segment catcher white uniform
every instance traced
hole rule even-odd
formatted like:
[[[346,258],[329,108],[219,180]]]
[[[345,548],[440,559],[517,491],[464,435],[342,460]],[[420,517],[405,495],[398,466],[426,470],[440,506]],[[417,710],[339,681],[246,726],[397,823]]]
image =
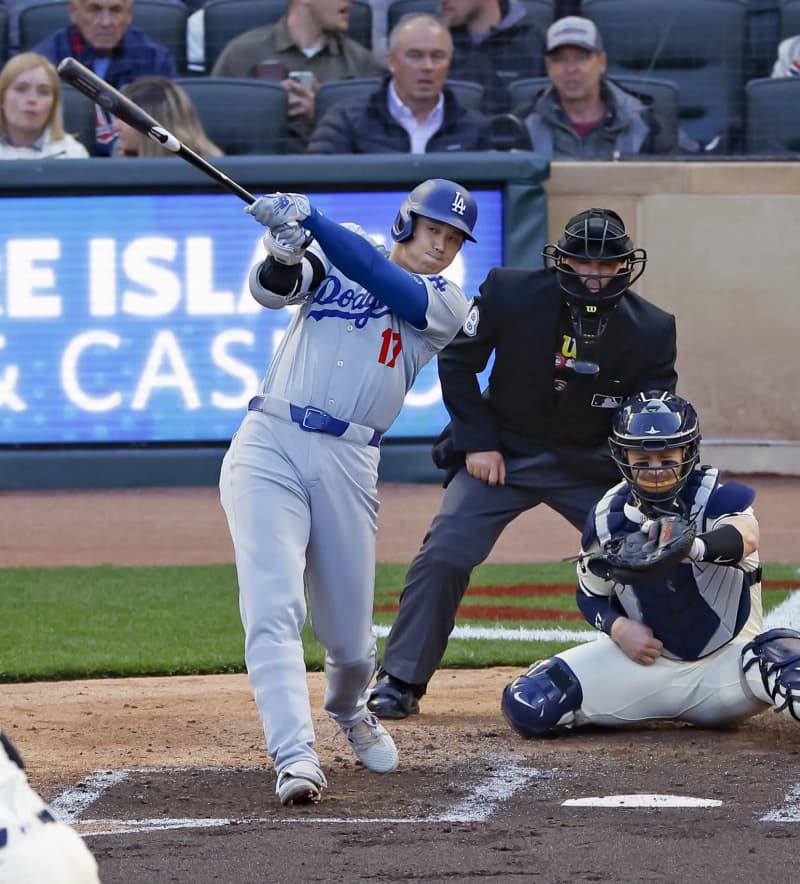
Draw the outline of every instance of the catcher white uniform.
[[[56,818],[55,814],[29,785],[20,757],[6,736],[0,732],[0,884],[99,884],[97,863],[80,836],[70,827]]]
[[[624,403],[614,420],[610,449],[625,479],[606,493],[589,515],[578,560],[577,603],[586,620],[605,635],[538,662],[504,689],[502,708],[511,726],[526,737],[588,725],[619,726],[656,719],[678,720],[708,726],[733,724],[773,704],[800,718],[800,633],[785,628],[763,632],[757,522],[752,507],[755,492],[739,482],[721,483],[717,469],[698,467],[699,424],[691,403],[671,394],[649,392]],[[666,566],[656,561],[637,572],[640,562],[619,561],[620,540],[646,531],[656,538],[666,519],[672,527],[677,515],[696,530],[687,533],[687,544],[669,551],[665,544]],[[632,555],[639,544],[626,543]]]

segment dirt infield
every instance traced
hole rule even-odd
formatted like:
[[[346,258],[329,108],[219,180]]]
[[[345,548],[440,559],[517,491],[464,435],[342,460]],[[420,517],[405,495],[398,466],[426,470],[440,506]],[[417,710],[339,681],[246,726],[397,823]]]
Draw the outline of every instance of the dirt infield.
[[[117,564],[131,565],[208,564],[232,562],[233,552],[216,487],[73,491],[0,492],[0,504],[7,515],[0,536],[0,566]],[[382,483],[379,490],[380,505],[377,558],[381,562],[410,562],[444,494],[439,485]],[[763,561],[782,562],[800,561],[800,529],[793,518],[800,504],[800,477],[745,476],[735,477],[757,489],[756,507],[761,526],[761,553]],[[543,506],[520,516],[501,536],[488,562],[556,561],[576,553],[577,534],[563,518]]]
[[[796,723],[766,711],[734,731],[721,732],[666,725],[613,733],[589,732],[563,739],[522,741],[510,733],[498,710],[499,694],[516,669],[437,672],[420,715],[391,725],[403,759],[397,773],[381,777],[366,772],[321,710],[323,683],[318,673],[309,676],[321,759],[330,779],[325,801],[315,807],[289,811],[278,806],[258,718],[245,675],[0,685],[0,719],[26,758],[33,783],[80,827],[97,857],[104,882],[217,882],[401,880],[478,882],[488,878],[546,881],[676,881],[703,877],[710,881],[795,880],[792,844],[800,821],[800,733]],[[5,525],[0,540],[0,561],[5,567],[38,564],[177,564],[230,562],[233,554],[214,488],[1,494]],[[427,485],[382,485],[378,558],[387,562],[409,562],[441,498],[441,488]],[[800,561],[800,532],[792,517],[800,499],[800,478],[741,477],[756,487],[765,561]],[[576,533],[564,520],[541,508],[521,517],[505,533],[489,561],[553,561],[575,553]],[[567,800],[630,794],[663,796],[645,809],[564,805]],[[685,807],[690,797],[708,805]]]

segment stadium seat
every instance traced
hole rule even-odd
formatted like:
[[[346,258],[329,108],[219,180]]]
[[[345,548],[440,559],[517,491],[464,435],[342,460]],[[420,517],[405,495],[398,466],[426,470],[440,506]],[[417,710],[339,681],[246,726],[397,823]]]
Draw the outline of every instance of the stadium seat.
[[[287,5],[286,0],[207,0],[203,7],[204,15],[204,41],[206,70],[210,72],[226,45],[233,39],[248,30],[273,23],[286,13]],[[351,7],[348,36],[370,49],[372,36],[372,10],[367,0],[354,0]]]
[[[226,155],[259,154],[286,154],[288,137],[287,93],[279,82],[250,79],[193,76],[175,80],[188,92],[208,137],[219,146]]]
[[[344,80],[327,81],[319,84],[315,97],[315,120],[318,121],[331,106],[338,103],[365,97],[379,88],[383,78],[377,77]],[[480,111],[482,106],[484,89],[481,85],[470,81],[448,80],[446,85],[453,90],[460,102],[467,107]]]
[[[651,100],[654,114],[664,129],[675,133],[676,139],[679,123],[679,111],[678,88],[674,83],[664,80],[636,77],[612,76],[613,81],[626,90]],[[519,115],[526,110],[539,92],[549,86],[551,81],[548,77],[525,78],[510,85],[509,90],[513,111]]]
[[[9,48],[8,31],[8,13],[5,7],[0,6],[0,65],[4,64],[8,57]]]
[[[705,144],[740,120],[743,108],[743,77],[747,6],[742,0],[660,0],[583,0],[583,14],[596,23],[602,35],[608,58],[610,74],[661,78],[674,82],[679,90],[681,128],[690,136]]]
[[[428,13],[436,17],[440,15],[441,5],[440,0],[390,0],[386,9],[387,33],[388,35],[401,18],[407,14],[419,12]]]
[[[166,0],[135,0],[133,11],[133,24],[141,28],[154,40],[172,51],[179,71],[186,70],[186,32],[187,10],[183,3]],[[21,51],[30,50],[50,34],[70,23],[68,4],[62,0],[24,7],[19,13],[19,42]]]
[[[800,34],[800,0],[783,0],[780,9],[780,39],[782,39]],[[773,52],[773,60],[777,53],[777,44]]]
[[[527,9],[529,19],[539,26],[543,34],[554,20],[554,7],[553,0],[522,0],[523,4]]]
[[[777,52],[777,46],[780,40],[781,26],[781,0],[747,0],[747,28],[745,62],[743,77],[744,84],[751,79],[770,75]]]
[[[746,149],[748,154],[763,156],[800,156],[800,116],[797,111],[800,106],[800,78],[784,77],[780,78],[761,78],[750,81],[746,86]]]
[[[64,125],[65,131],[75,136],[80,142],[91,154],[95,145],[95,106],[90,99],[69,85],[62,83],[61,87]]]

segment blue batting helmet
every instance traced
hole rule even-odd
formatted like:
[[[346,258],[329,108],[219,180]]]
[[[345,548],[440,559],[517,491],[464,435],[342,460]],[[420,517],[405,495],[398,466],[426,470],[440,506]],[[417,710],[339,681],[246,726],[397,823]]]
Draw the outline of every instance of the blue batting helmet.
[[[445,179],[430,179],[416,186],[408,195],[399,209],[391,231],[393,240],[400,243],[413,235],[413,215],[417,215],[448,224],[460,231],[471,241],[476,241],[472,233],[477,217],[477,205],[472,195],[463,187],[455,182]]]

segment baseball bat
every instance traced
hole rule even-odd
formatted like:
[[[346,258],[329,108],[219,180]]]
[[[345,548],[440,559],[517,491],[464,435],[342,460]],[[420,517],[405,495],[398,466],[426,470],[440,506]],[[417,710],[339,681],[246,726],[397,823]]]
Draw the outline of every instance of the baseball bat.
[[[189,163],[249,204],[256,202],[256,197],[215,166],[189,148],[135,103],[74,58],[68,56],[59,63],[57,69],[59,77],[72,86],[102,108]]]

